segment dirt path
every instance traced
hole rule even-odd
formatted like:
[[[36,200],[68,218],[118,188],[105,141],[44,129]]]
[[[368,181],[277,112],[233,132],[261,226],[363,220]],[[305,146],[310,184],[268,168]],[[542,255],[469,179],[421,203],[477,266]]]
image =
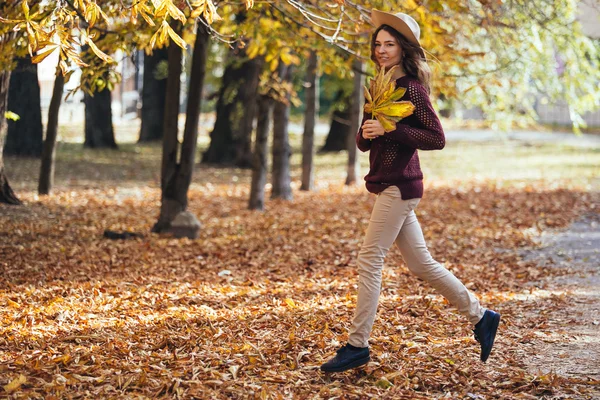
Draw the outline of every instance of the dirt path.
[[[528,370],[536,375],[557,376],[561,379],[566,379],[573,383],[578,382],[585,383],[586,390],[579,396],[575,393],[573,398],[591,399],[600,397],[600,213],[590,213],[574,223],[566,231],[543,234],[540,239],[542,248],[524,252],[524,258],[538,261],[540,265],[558,269],[565,275],[541,280],[533,284],[537,289],[531,293],[539,297],[545,296],[558,305],[549,313],[532,309],[532,322],[541,321],[539,335],[530,342],[531,353],[527,357]]]

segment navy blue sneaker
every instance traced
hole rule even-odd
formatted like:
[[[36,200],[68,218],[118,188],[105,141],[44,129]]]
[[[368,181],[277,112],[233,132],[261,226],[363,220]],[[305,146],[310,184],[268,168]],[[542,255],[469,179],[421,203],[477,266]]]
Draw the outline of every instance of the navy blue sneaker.
[[[475,338],[481,345],[481,353],[480,357],[482,362],[485,362],[488,358],[491,352],[494,342],[500,319],[500,314],[491,310],[486,310],[481,320],[475,325],[475,329],[473,330]]]
[[[367,364],[370,360],[370,353],[368,347],[362,348],[357,347],[347,344],[346,345],[337,350],[336,356],[324,364],[320,368],[322,372],[341,372]]]

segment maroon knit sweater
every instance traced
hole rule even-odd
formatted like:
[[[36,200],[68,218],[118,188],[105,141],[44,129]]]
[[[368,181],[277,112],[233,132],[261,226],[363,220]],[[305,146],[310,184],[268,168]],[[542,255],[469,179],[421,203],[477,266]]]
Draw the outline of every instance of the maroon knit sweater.
[[[442,149],[445,145],[445,138],[442,126],[431,104],[427,90],[416,78],[405,76],[396,80],[396,87],[405,87],[407,91],[401,100],[411,101],[415,107],[414,113],[396,124],[396,129],[372,140],[362,138],[362,127],[358,132],[356,140],[358,148],[363,152],[370,150],[370,171],[365,177],[367,191],[374,193],[379,193],[390,186],[397,186],[400,190],[402,199],[406,200],[416,198],[421,198],[423,194],[423,176],[420,166],[417,149],[426,150]],[[371,114],[365,113],[362,122],[372,118]]]

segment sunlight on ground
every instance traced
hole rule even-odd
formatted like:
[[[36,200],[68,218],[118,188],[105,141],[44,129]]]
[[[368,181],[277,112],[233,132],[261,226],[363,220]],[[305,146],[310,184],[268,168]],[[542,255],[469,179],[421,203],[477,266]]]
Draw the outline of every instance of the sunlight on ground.
[[[539,182],[551,187],[576,186],[586,190],[598,190],[600,186],[600,148],[576,148],[552,142],[525,144],[518,142],[496,140],[482,143],[449,142],[443,151],[423,151],[419,154],[425,177],[425,185],[447,185],[459,188],[463,185],[486,184],[492,179],[495,185],[508,186]],[[82,126],[61,126],[56,165],[56,186],[87,187],[111,185],[118,181],[120,186],[143,186],[158,187],[160,176],[161,143],[136,145],[140,122],[133,120],[115,127],[119,151],[83,149],[81,144]],[[315,155],[315,184],[317,190],[326,190],[345,181],[347,156],[344,152]],[[214,168],[197,163],[192,184],[202,185],[212,183],[249,184],[251,175],[250,170]],[[13,187],[20,190],[36,189],[39,172],[39,161],[6,157],[6,170]],[[301,175],[301,134],[290,133],[293,154],[291,158],[293,184],[299,188]],[[200,132],[197,162],[209,143],[210,116],[206,116]],[[360,167],[359,176],[359,186],[363,185],[362,177],[368,172],[368,153],[359,153]],[[316,149],[324,142],[326,136],[322,133],[316,137]]]

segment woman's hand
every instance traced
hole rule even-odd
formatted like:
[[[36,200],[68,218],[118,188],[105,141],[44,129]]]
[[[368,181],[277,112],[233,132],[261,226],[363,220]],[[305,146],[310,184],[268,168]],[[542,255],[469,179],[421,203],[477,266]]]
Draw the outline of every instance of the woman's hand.
[[[366,120],[362,126],[362,134],[363,138],[368,139],[374,139],[385,134],[385,131],[381,124],[378,120],[372,119],[370,120]]]

